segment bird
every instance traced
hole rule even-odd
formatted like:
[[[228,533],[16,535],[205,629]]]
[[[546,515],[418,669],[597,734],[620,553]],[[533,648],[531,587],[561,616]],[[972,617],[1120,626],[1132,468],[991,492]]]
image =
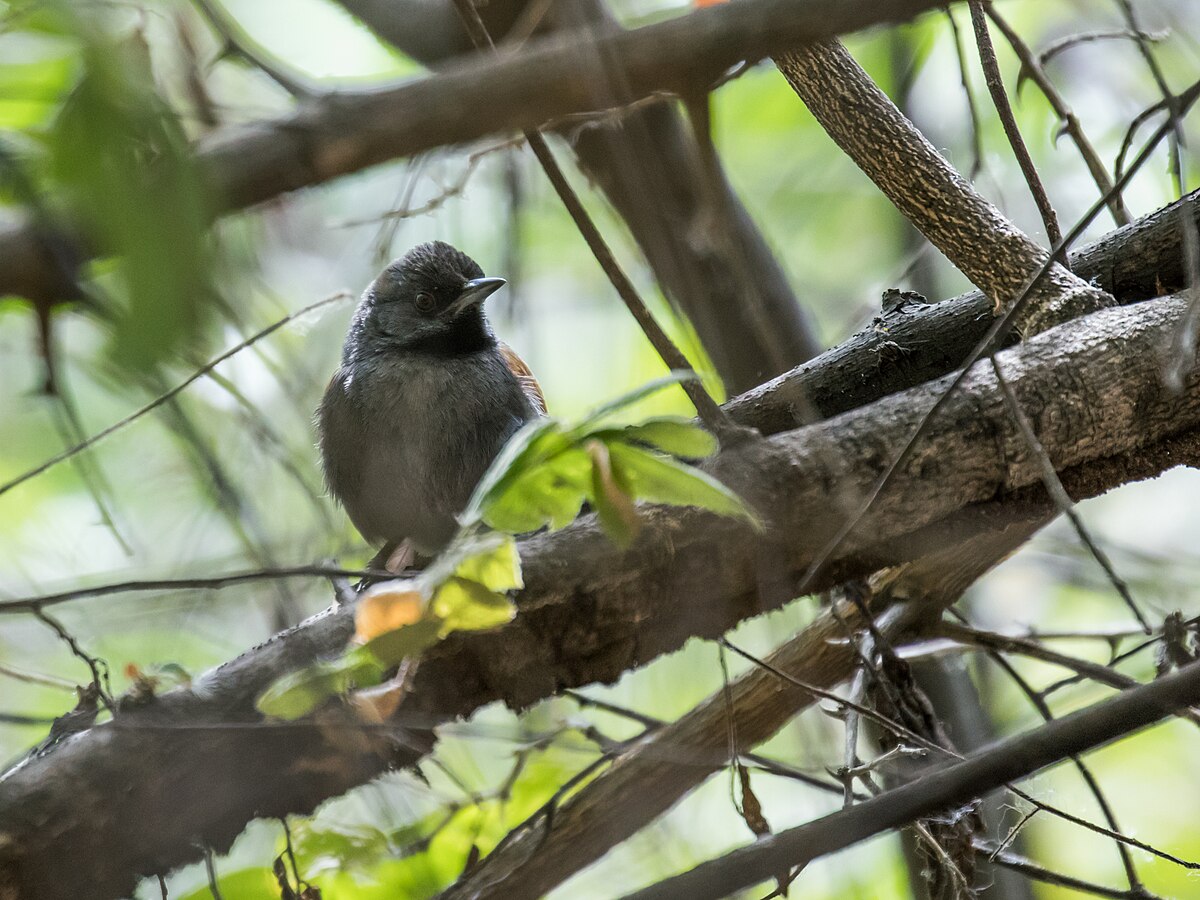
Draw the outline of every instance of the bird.
[[[546,414],[545,398],[535,376],[517,354],[497,339],[483,310],[483,302],[507,283],[503,278],[487,277],[474,259],[445,241],[421,243],[387,266],[364,291],[349,324],[340,364],[329,383],[315,416],[326,486],[366,541],[383,547],[378,557],[394,573],[413,562],[417,554],[434,557],[457,533],[456,517],[465,507],[478,481],[507,441],[528,422]]]

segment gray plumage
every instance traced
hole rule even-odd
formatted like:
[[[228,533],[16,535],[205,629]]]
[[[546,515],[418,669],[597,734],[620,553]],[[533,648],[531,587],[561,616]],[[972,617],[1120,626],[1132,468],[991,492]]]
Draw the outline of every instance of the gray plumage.
[[[418,246],[384,270],[362,296],[346,338],[341,365],[330,382],[316,416],[327,485],[365,539],[377,543],[397,543],[406,539],[421,553],[434,554],[445,545],[456,531],[455,515],[464,508],[477,482],[506,441],[525,423],[540,413],[507,361],[482,312],[482,300],[504,283],[499,279],[485,279],[477,263],[448,244],[437,242]]]

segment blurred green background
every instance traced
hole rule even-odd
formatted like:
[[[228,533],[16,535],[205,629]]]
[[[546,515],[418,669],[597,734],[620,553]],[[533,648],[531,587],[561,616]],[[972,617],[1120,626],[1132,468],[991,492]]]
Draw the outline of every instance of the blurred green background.
[[[510,283],[490,309],[498,331],[537,371],[552,412],[570,417],[664,371],[610,288],[526,149],[496,139],[389,164],[282,198],[208,228],[187,145],[213,130],[287,113],[295,99],[258,69],[222,52],[222,42],[188,2],[146,2],[0,3],[0,221],[39,206],[52,216],[69,207],[103,232],[106,253],[88,266],[86,286],[102,303],[53,311],[59,398],[47,396],[36,318],[23,298],[0,298],[0,484],[128,414],[217,354],[288,313],[345,288],[356,295],[386,261],[428,238],[452,241]],[[169,404],[93,448],[0,496],[0,597],[18,597],[131,578],[178,577],[333,559],[361,566],[370,552],[322,491],[310,417],[337,358],[352,302],[304,316],[221,366]],[[598,752],[580,730],[590,722],[615,739],[634,734],[629,723],[557,698],[519,717],[494,708],[447,730],[421,778],[398,773],[329,803],[310,821],[292,821],[302,871],[331,898],[429,896],[457,876],[473,844],[485,851]],[[714,95],[716,141],[731,180],[777,253],[827,346],[869,322],[885,287],[916,287],[941,300],[969,287],[935,252],[918,250],[896,212],[826,137],[772,66],[759,65]],[[195,674],[232,657],[331,599],[323,581],[294,579],[278,585],[113,596],[70,603],[55,612],[87,649],[109,661],[116,691],[128,687],[127,669],[176,664]],[[1083,505],[1083,515],[1156,621],[1172,609],[1200,612],[1200,473],[1183,469]],[[1087,630],[1127,621],[1128,613],[1066,528],[1058,522],[972,590],[969,612],[983,626]],[[225,0],[223,8],[260,51],[320,89],[359,88],[423,74],[327,0]],[[1126,831],[1185,858],[1200,859],[1198,735],[1177,722],[1094,753],[1094,766]],[[962,172],[973,168],[971,126],[947,17],[933,14],[910,26],[853,37],[850,49]],[[752,839],[730,803],[728,772],[555,893],[560,897],[608,897],[653,881]],[[1153,80],[1132,42],[1102,39],[1065,50],[1047,68],[1110,165],[1131,119],[1158,98]],[[50,630],[32,618],[0,617],[0,712],[52,718],[70,709],[87,672]],[[698,642],[592,694],[665,719],[679,716],[722,684],[715,647]],[[1096,199],[1096,188],[1037,89],[1026,83],[1015,106],[1021,127],[1066,228]],[[794,889],[805,898],[908,896],[898,839],[889,835],[808,867]],[[969,52],[969,76],[983,116],[978,188],[1040,242],[1046,239]],[[1025,830],[1028,851],[1050,867],[1119,885],[1122,868],[1110,842],[1040,815]],[[1193,0],[1146,0],[1137,6],[1147,30],[1170,33],[1152,48],[1176,92],[1200,77],[1200,25]],[[1123,28],[1117,4],[1013,0],[1001,9],[1035,49],[1069,33]],[[218,866],[225,900],[279,896],[268,867],[283,845],[279,823],[255,822]],[[841,724],[810,710],[763,750],[817,776],[841,764]],[[574,178],[620,258],[693,359],[704,360],[685,324],[673,317],[621,223],[581,176]],[[763,774],[754,777],[767,819],[776,830],[837,808],[841,798]],[[975,676],[1003,730],[1018,730],[1040,719],[999,671],[972,659]],[[742,626],[734,639],[760,652],[778,644],[814,615],[814,599]],[[1177,194],[1162,149],[1124,194],[1134,216],[1168,204]],[[1095,802],[1065,765],[1030,782],[1034,794],[1096,820]],[[1134,851],[1148,888],[1166,897],[1200,896],[1188,871]],[[47,726],[0,724],[0,760],[13,760],[45,735]],[[628,26],[687,11],[683,5],[624,1],[616,9]],[[209,896],[202,866],[170,877],[171,897]],[[163,176],[146,192],[127,189],[141,154],[152,154]],[[1053,695],[1059,713],[1095,701],[1102,692],[1084,686]],[[1110,649],[1104,641],[1067,641],[1064,648],[1104,663]],[[1200,170],[1195,116],[1183,165],[1193,188]],[[650,400],[653,411],[691,412],[680,390]],[[1019,659],[1018,668],[1039,686],[1062,673]],[[1152,674],[1152,654],[1138,654],[1123,669],[1142,679]],[[1011,89],[1018,64],[997,34],[1001,64]],[[519,761],[523,765],[505,801],[494,796]],[[1072,897],[1066,889],[1038,887],[1038,897]],[[1114,227],[1100,216],[1085,241]],[[953,13],[969,36],[965,7]]]

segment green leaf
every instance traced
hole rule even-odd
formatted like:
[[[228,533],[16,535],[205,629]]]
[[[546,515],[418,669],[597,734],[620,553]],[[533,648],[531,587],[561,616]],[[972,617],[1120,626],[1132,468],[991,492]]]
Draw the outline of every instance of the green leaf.
[[[507,595],[491,590],[478,582],[454,576],[439,587],[433,601],[432,608],[441,621],[440,635],[444,637],[451,632],[465,630],[483,630],[497,627],[511,621],[515,613],[515,607]]]
[[[594,433],[594,437],[607,441],[615,439],[648,444],[670,455],[693,459],[704,458],[715,452],[718,446],[717,439],[694,420],[671,416],[648,419],[641,423],[618,429],[607,429]]]
[[[504,485],[486,504],[483,519],[486,524],[499,531],[516,534],[534,531],[546,525],[557,530],[573,521],[590,489],[591,462],[585,451],[577,447],[569,447]]]
[[[636,499],[665,504],[696,506],[724,515],[745,519],[760,530],[762,525],[759,517],[740,497],[723,484],[703,471],[672,459],[632,446],[616,443],[609,447],[613,466],[627,481]]]
[[[588,414],[566,434],[572,442],[577,442],[593,433],[605,419],[650,395],[669,386],[698,378],[695,372],[688,370],[672,370],[669,374],[649,382],[596,408]]]
[[[432,616],[379,635],[357,649],[364,651],[375,661],[383,667],[395,666],[405,659],[419,654],[429,647],[437,643],[441,636],[442,622],[436,617]],[[361,687],[368,685],[355,685]]]
[[[353,649],[337,660],[317,663],[286,675],[266,689],[256,702],[257,709],[265,715],[290,720],[299,718],[313,711],[330,698],[357,688],[372,686],[380,682],[384,671],[378,660],[365,651],[366,647]]]
[[[510,438],[479,481],[459,520],[465,526],[477,523],[482,517],[489,502],[509,484],[532,466],[554,452],[556,435],[561,438],[561,425],[556,419],[542,418],[529,422]],[[561,441],[562,447],[568,446],[567,442]]]

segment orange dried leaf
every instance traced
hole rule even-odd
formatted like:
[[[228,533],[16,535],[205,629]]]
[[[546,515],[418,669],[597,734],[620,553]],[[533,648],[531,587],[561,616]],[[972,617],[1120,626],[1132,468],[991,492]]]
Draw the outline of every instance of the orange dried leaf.
[[[416,582],[410,579],[386,582],[370,590],[364,597],[357,608],[355,619],[357,640],[364,642],[420,620],[424,612],[425,598]]]

